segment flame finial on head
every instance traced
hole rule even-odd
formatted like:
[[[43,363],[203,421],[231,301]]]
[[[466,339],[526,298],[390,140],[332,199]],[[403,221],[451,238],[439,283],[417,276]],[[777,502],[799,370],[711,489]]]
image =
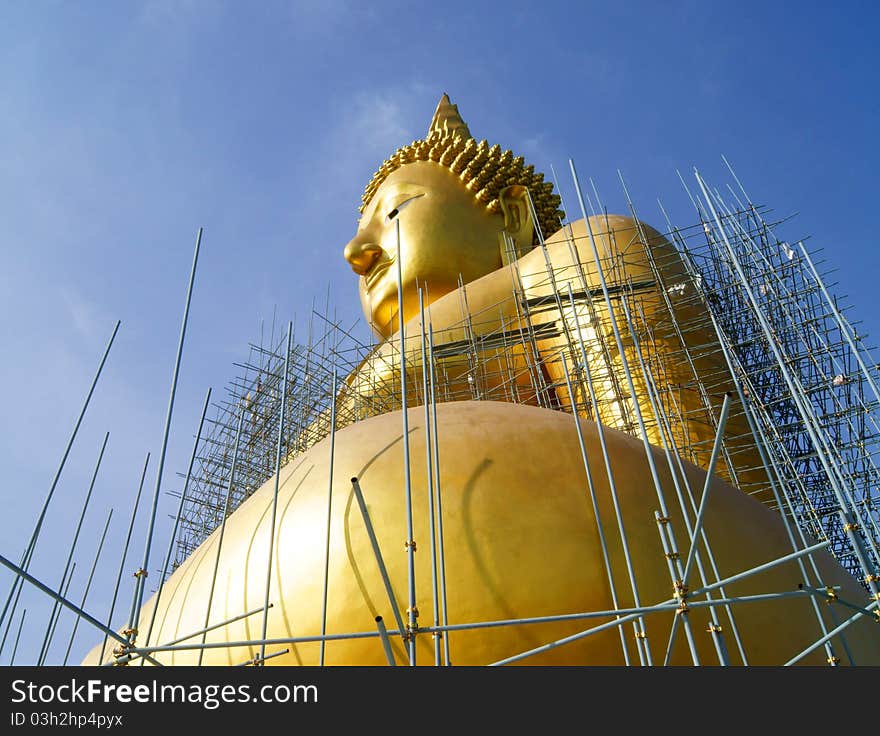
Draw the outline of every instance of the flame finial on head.
[[[444,93],[441,98],[436,108],[427,133],[428,136],[435,132],[445,135],[457,135],[465,139],[472,138],[472,136],[467,125],[463,120],[458,110],[457,105],[451,103],[448,93]]]

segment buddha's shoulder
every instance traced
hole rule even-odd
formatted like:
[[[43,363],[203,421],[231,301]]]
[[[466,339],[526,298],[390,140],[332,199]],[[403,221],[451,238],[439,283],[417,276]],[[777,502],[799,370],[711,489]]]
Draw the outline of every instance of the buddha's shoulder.
[[[591,236],[603,247],[615,247],[619,250],[626,247],[634,241],[646,241],[651,245],[667,242],[667,238],[651,225],[627,215],[604,213],[600,215],[592,215],[585,219],[581,218],[566,224],[547,238],[545,242],[549,246],[565,242],[573,237],[577,240],[587,239]]]

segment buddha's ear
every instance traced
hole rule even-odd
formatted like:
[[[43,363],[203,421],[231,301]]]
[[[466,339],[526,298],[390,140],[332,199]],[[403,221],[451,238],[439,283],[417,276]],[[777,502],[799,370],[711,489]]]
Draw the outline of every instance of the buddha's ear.
[[[521,185],[512,185],[502,189],[498,196],[504,220],[503,228],[508,237],[512,240],[517,258],[531,249],[534,231],[534,224],[529,203],[529,196],[527,188]]]

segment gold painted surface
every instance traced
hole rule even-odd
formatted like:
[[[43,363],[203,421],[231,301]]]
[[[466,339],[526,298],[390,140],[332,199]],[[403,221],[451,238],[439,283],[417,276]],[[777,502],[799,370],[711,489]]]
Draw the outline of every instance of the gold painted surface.
[[[438,406],[446,562],[450,624],[610,609],[612,605],[572,417],[561,412],[497,402],[457,402]],[[374,616],[382,615],[391,631],[394,619],[348,478],[359,476],[397,599],[405,609],[407,586],[401,416],[396,412],[357,423],[337,433],[331,528],[328,633],[375,631]],[[271,639],[320,633],[329,449],[326,439],[282,471],[268,634]],[[657,504],[641,443],[610,429],[607,435],[642,602],[649,605],[670,598],[672,590],[653,514]],[[273,483],[269,481],[228,519],[211,616],[212,624],[262,605]],[[775,513],[719,480],[713,484],[706,525],[722,575],[729,575],[791,552],[782,525]],[[751,664],[779,664],[820,636],[807,600],[786,599],[737,605],[735,615]],[[202,627],[218,535],[216,531],[167,581],[153,641],[170,641]],[[609,620],[600,619],[451,633],[450,644],[453,664],[486,664]],[[420,626],[431,624],[430,556],[422,410],[410,409],[417,599]],[[600,468],[595,424],[582,420],[621,604],[632,604],[607,485]],[[526,660],[526,664],[622,664],[619,635],[613,630]],[[327,664],[386,664],[379,639],[327,643]],[[795,563],[728,587],[731,595],[795,590],[800,579]],[[870,621],[853,626],[847,637],[861,664],[880,663],[880,644]],[[861,600],[861,588],[825,553],[819,561],[828,584],[840,584],[842,599]],[[208,634],[210,642],[260,638],[260,615]],[[646,619],[654,658],[662,657],[672,613]],[[271,665],[317,664],[318,644],[293,645],[289,654],[267,661]],[[208,649],[205,663],[234,665],[258,654],[256,648]],[[703,659],[715,662],[704,609],[690,614]],[[166,664],[193,664],[198,655],[193,651],[156,654]],[[431,637],[418,636],[418,663],[433,664]],[[672,526],[684,554],[686,533],[681,519],[673,512]],[[689,479],[693,488],[702,488],[703,472],[690,466]],[[674,662],[690,663],[681,636]],[[145,633],[152,602],[145,604],[138,628]],[[405,657],[398,638],[392,640],[399,663]],[[823,663],[822,652],[805,661]]]
[[[558,292],[592,290],[599,284],[583,220],[547,239],[547,249],[533,248],[533,220],[522,180],[513,182],[500,162],[501,153],[484,145],[460,172],[437,141],[405,148],[386,163],[368,188],[358,232],[344,251],[359,279],[364,313],[385,341],[347,380],[339,399],[359,420],[337,432],[332,512],[328,633],[374,631],[376,614],[393,630],[394,621],[348,478],[359,476],[402,612],[406,605],[406,535],[401,432],[396,274],[398,257],[402,271],[409,397],[418,405],[421,375],[416,283],[425,284],[437,346],[448,351],[438,361],[438,411],[450,624],[610,609],[612,605],[571,414],[538,407],[529,367],[539,366],[545,382],[555,384],[550,404],[563,410],[572,403],[562,380],[561,359],[576,373],[567,337],[580,322],[599,401],[591,412],[604,422],[642,604],[671,598],[671,584],[653,516],[658,504],[641,441],[616,429],[631,431],[635,403],[649,419],[649,439],[661,443],[631,341],[625,336],[624,353],[635,378],[635,397],[623,388],[622,362],[609,329],[613,316],[626,336],[618,301],[611,316],[600,298],[592,312],[551,304],[525,314],[520,300],[553,296],[552,271]],[[320,632],[329,457],[327,439],[291,459],[282,472],[268,637],[312,636]],[[656,285],[639,291],[640,342],[672,415],[685,417],[672,430],[695,464],[705,466],[715,429],[699,418],[702,398],[682,362],[669,311]],[[210,622],[222,621],[263,604],[272,479],[229,517]],[[716,478],[706,524],[722,575],[732,574],[791,552],[778,514]],[[820,637],[818,626],[806,599],[740,604],[734,612],[751,664],[780,664]],[[656,232],[621,215],[590,219],[610,283],[650,281],[647,253],[655,254],[664,277],[675,283],[683,272],[674,250]],[[167,580],[153,641],[165,642],[202,628],[218,535],[216,531]],[[587,628],[589,623],[569,622],[452,633],[453,664],[485,664]],[[430,572],[423,408],[410,409],[419,622],[430,624]],[[594,423],[583,419],[586,442],[621,606],[633,605]],[[622,664],[615,630],[525,660],[527,664]],[[697,326],[686,335],[716,413],[729,384],[712,334]],[[726,437],[742,487],[762,486],[753,444],[735,407]],[[328,664],[385,664],[378,638],[327,643]],[[800,581],[795,563],[729,587],[729,595],[794,590]],[[880,663],[879,641],[868,621],[854,625],[847,637],[861,664]],[[428,134],[452,145],[470,131],[443,99]],[[864,591],[827,554],[818,555],[826,583],[842,585],[841,598],[861,602]],[[261,615],[208,634],[208,642],[259,638]],[[266,664],[317,664],[318,643],[291,646],[291,652]],[[253,648],[207,650],[206,663],[235,665],[258,654]],[[671,616],[647,620],[652,652],[662,658]],[[703,660],[714,662],[705,610],[691,613]],[[671,307],[678,320],[701,323],[699,309],[684,301]],[[501,350],[479,341],[519,330],[524,337]],[[557,206],[543,186],[537,217],[546,224]],[[196,651],[156,655],[167,664],[194,664]],[[653,450],[671,508],[673,492],[664,456]],[[434,662],[430,636],[418,636],[419,663]],[[683,553],[687,538],[681,518],[673,511],[672,524]],[[466,353],[449,348],[468,341],[477,345],[478,367]],[[704,472],[688,464],[690,486],[701,490]],[[674,662],[691,663],[680,635]],[[140,613],[141,643],[151,611],[152,599]],[[402,253],[397,252],[392,211],[400,222]],[[531,343],[527,327],[554,329]],[[476,196],[488,186],[498,194],[487,202]],[[405,657],[398,638],[392,638],[398,662]],[[804,662],[824,663],[824,654],[817,653]],[[586,403],[576,381],[576,402]]]

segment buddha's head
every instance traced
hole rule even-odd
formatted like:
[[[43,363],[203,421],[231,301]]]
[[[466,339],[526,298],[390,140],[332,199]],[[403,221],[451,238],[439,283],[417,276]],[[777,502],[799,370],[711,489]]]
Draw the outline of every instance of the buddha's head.
[[[408,319],[418,312],[418,286],[424,288],[426,304],[469,282],[498,269],[511,258],[517,257],[537,244],[535,220],[545,235],[559,229],[563,214],[551,183],[509,151],[474,140],[456,108],[443,94],[426,137],[400,149],[382,165],[365,189],[357,234],[345,247],[344,256],[360,279],[360,296],[365,315],[377,333],[386,338],[398,330],[398,258],[401,272],[404,319]],[[397,227],[400,232],[400,254],[397,239]]]

